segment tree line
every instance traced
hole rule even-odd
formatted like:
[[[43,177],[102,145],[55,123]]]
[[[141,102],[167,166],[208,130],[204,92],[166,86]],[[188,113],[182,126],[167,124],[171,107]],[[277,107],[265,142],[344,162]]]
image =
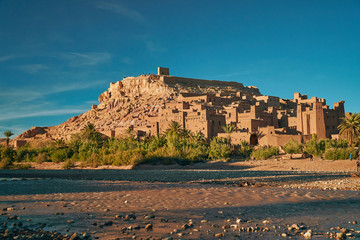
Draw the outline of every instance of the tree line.
[[[226,138],[213,137],[208,143],[202,133],[193,133],[183,128],[176,122],[172,122],[169,128],[163,134],[142,139],[137,139],[133,130],[130,128],[126,135],[120,138],[108,138],[96,131],[95,126],[89,122],[80,133],[72,135],[69,141],[57,140],[50,142],[28,143],[16,150],[9,146],[9,138],[14,134],[10,131],[5,131],[6,141],[6,146],[0,145],[0,168],[6,169],[13,168],[29,168],[29,165],[18,163],[31,162],[49,162],[62,163],[65,169],[72,168],[76,165],[83,167],[97,167],[103,165],[136,165],[145,163],[152,164],[188,164],[198,162],[216,160],[226,161],[230,160],[267,159],[279,154],[279,148],[267,146],[251,146],[245,141],[238,145],[231,144],[231,133],[235,130],[235,126],[230,124],[223,127],[224,132],[228,133]],[[340,135],[344,136],[347,140],[336,140],[330,139],[318,140],[315,134],[305,145],[292,140],[281,147],[287,154],[302,154],[334,160],[339,159],[349,159],[351,155],[354,159],[358,154],[358,149],[360,141],[360,114],[352,114],[345,117],[339,127]]]

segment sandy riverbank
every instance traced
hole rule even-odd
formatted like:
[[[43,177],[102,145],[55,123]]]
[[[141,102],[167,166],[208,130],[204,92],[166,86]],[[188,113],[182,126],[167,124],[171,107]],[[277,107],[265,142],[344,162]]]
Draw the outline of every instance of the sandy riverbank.
[[[258,162],[212,163],[185,166],[169,166],[165,169],[157,169],[153,165],[149,171],[144,169],[126,170],[113,169],[61,170],[0,170],[0,223],[5,222],[8,229],[18,222],[32,229],[41,228],[46,231],[54,230],[66,234],[73,232],[90,234],[93,239],[172,239],[285,239],[290,237],[294,239],[304,239],[303,235],[311,229],[312,239],[323,239],[341,232],[340,228],[346,228],[347,236],[360,238],[360,179],[351,178],[347,170],[355,163],[348,161],[320,161],[292,160],[292,163],[273,160],[264,163]],[[294,223],[299,229],[290,229]],[[313,167],[317,171],[308,171]],[[13,219],[16,214],[20,219]]]

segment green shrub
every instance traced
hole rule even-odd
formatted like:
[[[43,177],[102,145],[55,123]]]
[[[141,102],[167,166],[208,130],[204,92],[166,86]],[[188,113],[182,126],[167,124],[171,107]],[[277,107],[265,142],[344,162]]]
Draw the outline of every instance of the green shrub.
[[[63,169],[70,169],[75,167],[75,164],[74,160],[69,158],[69,159],[66,160],[62,166]]]
[[[279,154],[279,149],[276,147],[270,147],[264,146],[266,147],[260,147],[252,152],[251,155],[251,157],[255,158],[257,160],[264,160],[269,158],[273,156],[275,156]]]
[[[313,134],[312,137],[312,139],[307,142],[305,146],[305,152],[306,152],[314,156],[321,157],[322,155],[325,151],[325,141],[323,140],[317,141],[317,137],[316,134]]]
[[[253,147],[249,145],[249,143],[245,141],[242,141],[238,148],[238,152],[237,150],[239,156],[244,158],[248,158],[250,157],[252,152],[253,152]]]
[[[9,159],[11,158],[6,157],[4,159],[3,157],[0,161],[0,169],[8,169],[12,168],[13,164],[13,160]]]
[[[16,151],[16,161],[19,162],[24,162],[22,161],[28,162],[32,162],[35,157],[37,153],[35,149],[32,149],[28,147],[22,147]]]
[[[61,149],[57,149],[52,152],[51,157],[52,162],[58,163],[60,162],[64,162],[66,159],[71,158],[72,154],[72,153],[71,149],[65,148]]]
[[[155,136],[157,137],[153,137],[149,139],[148,150],[151,151],[155,151],[160,148],[161,148],[166,145],[166,139],[162,136]]]
[[[1,148],[0,151],[1,149],[0,155],[0,159],[4,159],[6,158],[13,162],[15,159],[16,155],[16,151],[14,150],[10,147],[4,147],[6,148]]]
[[[83,159],[79,158],[81,159],[81,167],[92,167],[96,168],[102,165],[101,162],[101,158],[100,154],[94,152],[87,157]],[[79,156],[81,156],[80,154]]]
[[[231,145],[230,147],[226,140],[227,139],[222,139],[215,137],[211,140],[209,150],[209,158],[217,160],[228,160],[232,152]]]
[[[15,164],[11,167],[14,169],[21,169],[26,170],[31,168],[31,164],[21,164],[17,163],[19,164]]]
[[[206,159],[207,159],[208,152],[208,148],[204,145],[200,145],[196,147],[188,146],[184,146],[181,151],[182,153],[182,158],[187,160],[191,162],[196,162],[203,161]]]
[[[286,153],[291,154],[295,154],[302,153],[303,145],[299,143],[293,139],[291,139],[291,140],[284,145],[283,144],[283,149]]]
[[[328,150],[327,148],[324,154],[325,159],[330,160],[343,160],[350,159],[350,154],[352,154],[353,158],[356,156],[356,149],[352,148],[329,148]]]
[[[40,163],[46,162],[50,161],[50,157],[48,153],[46,152],[41,152],[35,157],[34,158],[35,162]]]

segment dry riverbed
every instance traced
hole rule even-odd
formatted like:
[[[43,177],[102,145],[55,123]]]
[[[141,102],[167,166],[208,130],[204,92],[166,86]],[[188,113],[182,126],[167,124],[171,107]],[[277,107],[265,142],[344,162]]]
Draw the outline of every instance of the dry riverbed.
[[[295,160],[291,163],[282,163],[283,160],[270,160],[266,168],[260,162],[215,163],[186,166],[173,166],[158,170],[158,166],[144,166],[134,170],[103,169],[99,170],[0,170],[0,239],[11,239],[16,235],[20,239],[290,239],[296,239],[355,238],[360,239],[360,180],[350,176],[354,162],[347,161],[337,162]],[[341,165],[340,169],[333,168]],[[315,171],[311,171],[311,165]]]

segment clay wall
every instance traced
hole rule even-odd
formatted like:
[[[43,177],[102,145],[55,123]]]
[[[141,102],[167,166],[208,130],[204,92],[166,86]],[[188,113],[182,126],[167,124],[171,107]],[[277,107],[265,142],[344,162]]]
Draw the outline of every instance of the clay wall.
[[[169,68],[159,67],[158,68],[158,75],[170,75],[169,72]]]
[[[185,94],[183,94],[179,96],[178,100],[182,101],[191,102],[195,101],[202,102],[209,102],[209,96],[207,95],[202,94],[202,95],[193,94],[189,95]]]
[[[236,145],[240,145],[242,141],[250,142],[250,138],[251,134],[248,132],[243,132],[237,131],[230,134],[231,141],[231,144]],[[219,132],[218,137],[223,138],[228,138],[229,134],[225,133],[220,133]]]
[[[210,134],[208,131],[208,122],[206,118],[206,112],[204,111],[203,113],[199,112],[188,113],[186,117],[185,118],[185,128],[193,133],[201,132],[207,138],[208,138]]]

